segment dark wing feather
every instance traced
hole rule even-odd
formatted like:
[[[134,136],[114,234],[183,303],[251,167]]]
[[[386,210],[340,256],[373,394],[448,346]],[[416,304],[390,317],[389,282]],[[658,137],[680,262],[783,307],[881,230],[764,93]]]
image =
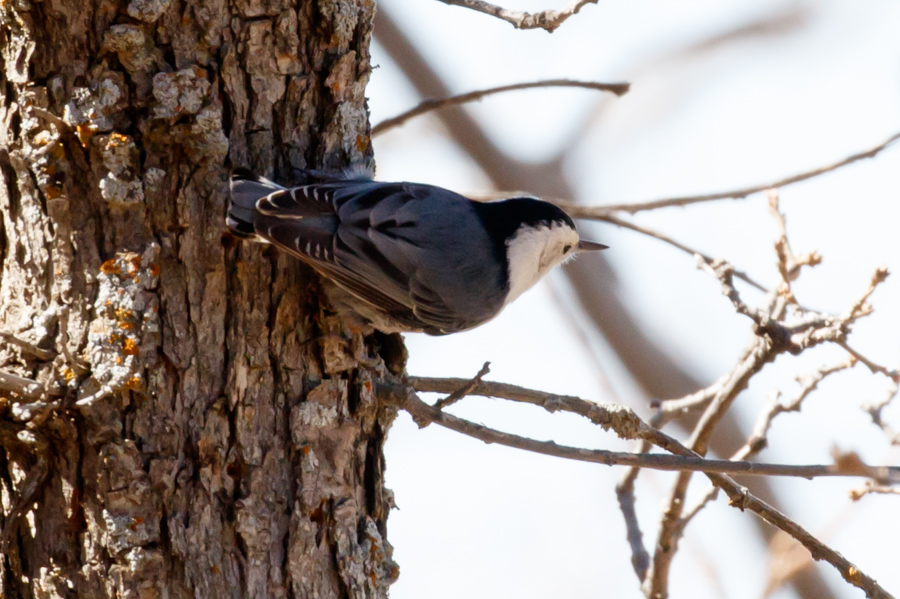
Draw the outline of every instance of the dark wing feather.
[[[346,290],[411,329],[424,330],[431,334],[444,334],[468,328],[465,321],[451,309],[440,295],[425,284],[416,273],[420,267],[422,249],[415,239],[406,234],[415,221],[418,207],[411,204],[425,197],[432,188],[402,183],[377,183],[366,181],[340,181],[307,185],[291,189],[274,189],[248,188],[249,182],[242,184],[240,214],[251,222],[257,235],[298,257]],[[254,219],[246,218],[250,208],[247,196],[257,192]],[[452,194],[456,200],[464,198]]]
[[[263,214],[285,219],[298,219],[315,216],[334,215],[336,211],[333,202],[333,195],[326,190],[322,190],[320,185],[308,185],[278,191],[271,193],[265,197],[259,199],[256,203],[257,210]]]

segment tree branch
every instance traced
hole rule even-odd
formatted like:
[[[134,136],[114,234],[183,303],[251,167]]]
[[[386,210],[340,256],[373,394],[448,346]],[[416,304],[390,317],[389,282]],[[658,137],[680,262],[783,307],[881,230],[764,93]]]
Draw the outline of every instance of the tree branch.
[[[390,400],[409,412],[417,423],[432,422],[488,443],[495,443],[552,456],[613,466],[618,465],[642,467],[660,470],[799,477],[809,479],[826,476],[848,476],[900,481],[900,467],[883,466],[847,469],[839,465],[788,465],[706,459],[681,444],[676,440],[646,423],[630,408],[617,404],[597,404],[577,397],[551,394],[506,384],[483,381],[472,386],[473,394],[507,399],[539,406],[550,412],[563,411],[580,415],[625,440],[641,439],[676,455],[591,450],[531,439],[507,433],[462,419],[437,409],[418,398],[414,391],[445,392],[473,382],[459,379],[413,377],[409,380],[410,388],[405,388],[387,383],[379,388]]]
[[[636,514],[636,499],[634,493],[634,484],[641,469],[631,466],[616,487],[616,495],[626,526],[626,536],[632,552],[632,565],[640,584],[645,580],[651,563],[649,554],[643,542],[643,537]],[[637,452],[646,453],[650,448],[650,443],[642,440]]]
[[[583,216],[591,212],[591,208],[552,198],[542,198],[561,206],[572,218],[584,218],[612,224],[618,227],[627,229],[661,241],[681,251],[694,256],[699,255],[710,262],[713,258],[679,242],[657,231],[637,224],[610,214],[602,216]],[[757,289],[764,292],[768,291],[763,285],[750,278],[748,274],[734,269],[734,275]]]
[[[532,82],[514,84],[474,91],[439,99],[425,100],[413,108],[394,117],[383,120],[372,128],[371,133],[373,137],[404,124],[409,120],[426,113],[451,106],[456,106],[471,102],[480,100],[486,96],[505,92],[537,88],[560,87],[569,87],[607,91],[620,96],[628,92],[630,83],[610,83],[588,82],[565,79],[555,79]]]
[[[492,16],[510,23],[517,29],[535,29],[539,28],[552,32],[570,17],[577,13],[584,5],[595,3],[599,0],[578,0],[562,11],[548,10],[535,13],[508,10],[481,0],[438,0],[448,5],[463,7]]]
[[[752,468],[759,466],[790,467],[731,462],[727,460],[707,460],[674,441],[680,455],[636,454],[583,449],[557,445],[552,442],[542,442],[495,430],[451,415],[423,402],[410,387],[384,382],[377,385],[378,392],[381,397],[409,412],[415,421],[429,421],[489,443],[497,443],[542,454],[610,465],[616,464],[655,468],[664,470],[689,468],[693,471],[704,471],[711,481],[727,493],[732,506],[742,510],[749,509],[766,521],[789,534],[805,546],[816,560],[822,559],[832,564],[848,582],[864,590],[872,599],[888,599],[893,597],[877,584],[875,580],[864,574],[851,562],[819,541],[799,525],[777,510],[751,494],[732,479],[719,473],[730,471],[730,465],[746,464]],[[653,430],[626,408],[620,406],[606,421],[619,435],[623,433],[615,426],[625,424],[624,430],[636,434],[643,428]],[[527,390],[529,398],[544,395],[546,400],[564,397]],[[900,473],[900,468],[882,468],[882,473]],[[601,413],[610,407],[592,404]],[[861,475],[854,467],[846,475]]]
[[[632,214],[643,211],[677,206],[681,207],[693,204],[726,199],[742,199],[753,194],[801,182],[838,169],[864,159],[873,158],[900,138],[900,131],[880,144],[866,151],[854,154],[837,162],[821,167],[784,178],[750,187],[729,191],[703,195],[677,197],[644,202],[582,207],[577,218],[590,219],[596,219],[614,212],[624,212]]]

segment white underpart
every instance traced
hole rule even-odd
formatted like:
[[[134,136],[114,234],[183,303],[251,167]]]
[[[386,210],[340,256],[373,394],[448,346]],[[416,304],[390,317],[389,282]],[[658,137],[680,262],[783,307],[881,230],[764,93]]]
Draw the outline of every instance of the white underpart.
[[[567,225],[559,224],[551,227],[534,228],[527,226],[522,226],[507,243],[507,256],[509,263],[509,282],[510,290],[504,304],[508,304],[531,287],[554,267],[573,255],[579,239],[577,232]],[[568,246],[569,252],[563,252]]]

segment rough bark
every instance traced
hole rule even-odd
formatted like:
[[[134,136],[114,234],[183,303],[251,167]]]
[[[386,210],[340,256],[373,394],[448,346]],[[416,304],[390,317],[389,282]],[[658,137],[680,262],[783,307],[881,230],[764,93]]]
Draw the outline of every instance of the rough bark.
[[[234,243],[223,231],[228,166],[245,166],[289,183],[296,167],[332,168],[372,162],[364,91],[369,73],[369,45],[374,3],[370,0],[12,0],[0,3],[0,256],[0,332],[13,334],[20,344],[0,343],[0,371],[36,380],[47,393],[0,391],[0,597],[384,597],[397,572],[384,529],[392,498],[383,485],[382,443],[395,412],[378,404],[372,393],[372,381],[402,368],[402,348],[391,338],[366,338],[347,330],[323,302],[316,277],[293,260],[256,245]]]

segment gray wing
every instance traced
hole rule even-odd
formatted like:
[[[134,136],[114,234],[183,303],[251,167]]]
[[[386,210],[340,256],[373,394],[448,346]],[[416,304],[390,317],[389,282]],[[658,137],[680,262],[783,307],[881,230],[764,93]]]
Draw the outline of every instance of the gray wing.
[[[494,315],[473,314],[459,305],[460,283],[465,283],[465,273],[456,273],[451,259],[447,277],[435,277],[433,269],[446,267],[440,252],[459,253],[459,237],[440,228],[442,222],[455,223],[474,216],[467,199],[440,188],[404,183],[379,183],[364,181],[343,181],[311,185],[290,189],[269,189],[267,195],[256,198],[253,228],[256,235],[302,259],[334,282],[412,330],[423,330],[431,334],[445,334],[472,327]],[[422,230],[432,231],[433,235],[423,238]],[[457,249],[445,247],[455,241]]]

